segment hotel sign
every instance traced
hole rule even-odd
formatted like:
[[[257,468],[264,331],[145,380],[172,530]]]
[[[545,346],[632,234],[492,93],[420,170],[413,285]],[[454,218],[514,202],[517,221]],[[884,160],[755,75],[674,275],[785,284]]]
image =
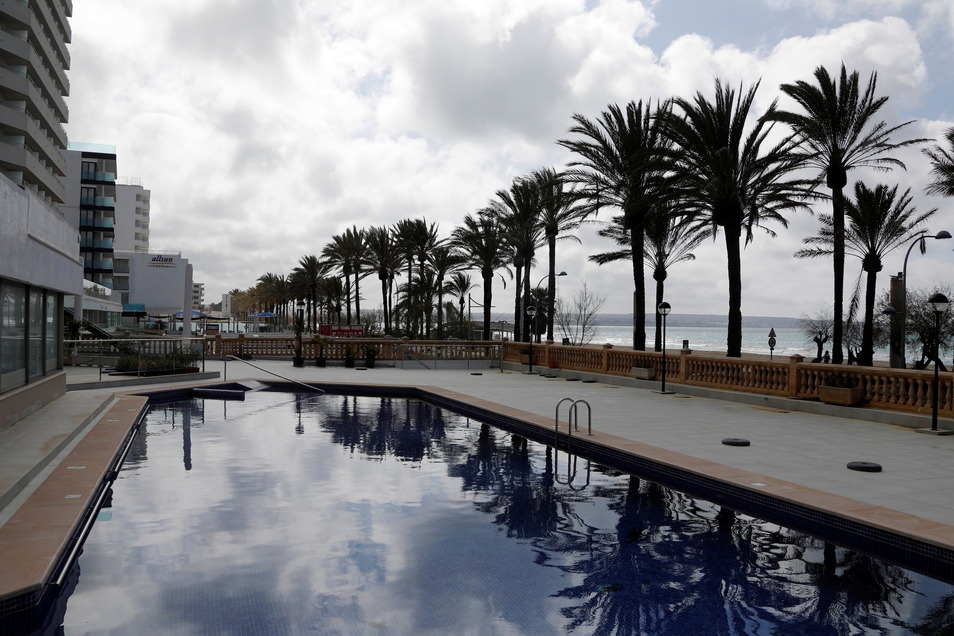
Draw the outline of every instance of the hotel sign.
[[[175,259],[171,256],[155,255],[148,261],[147,265],[148,267],[163,268],[176,268],[177,266]]]
[[[364,325],[319,325],[319,335],[327,337],[362,337],[366,334]]]

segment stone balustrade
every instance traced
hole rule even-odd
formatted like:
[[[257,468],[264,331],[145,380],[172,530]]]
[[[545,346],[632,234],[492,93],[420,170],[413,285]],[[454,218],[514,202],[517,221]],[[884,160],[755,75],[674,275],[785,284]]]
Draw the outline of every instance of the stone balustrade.
[[[819,399],[819,387],[823,385],[862,387],[862,405],[869,407],[927,414],[931,412],[933,371],[810,363],[799,355],[773,360],[760,357],[731,358],[709,353],[694,353],[690,348],[666,353],[666,383],[698,386],[768,395],[806,399]],[[533,345],[534,364],[545,367],[632,377],[632,367],[654,368],[656,380],[660,379],[663,371],[663,358],[660,352],[615,348],[611,345],[576,347],[549,343]],[[954,374],[946,372],[940,374],[938,398],[939,415],[949,418],[954,417]],[[504,341],[502,359],[509,362],[526,362],[530,344]]]

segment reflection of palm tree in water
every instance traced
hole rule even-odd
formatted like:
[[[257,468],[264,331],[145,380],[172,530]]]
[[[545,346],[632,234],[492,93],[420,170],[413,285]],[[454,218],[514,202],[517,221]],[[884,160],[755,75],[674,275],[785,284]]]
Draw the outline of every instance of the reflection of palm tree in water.
[[[495,523],[507,528],[506,536],[531,541],[538,566],[560,569],[576,582],[553,595],[569,602],[562,610],[568,632],[584,628],[592,634],[753,633],[753,629],[789,628],[794,633],[892,633],[881,626],[900,622],[899,605],[913,585],[903,571],[860,554],[828,546],[812,538],[747,517],[632,476],[615,480],[608,469],[597,467],[594,483],[583,495],[556,483],[554,452],[550,447],[536,451],[526,439],[482,424],[474,428],[458,425],[450,435],[440,410],[424,403],[383,400],[372,411],[360,398],[344,397],[321,421],[337,442],[376,456],[389,452],[409,460],[440,453],[448,463],[448,473],[460,479],[462,491],[481,494],[472,498],[476,509],[492,515]],[[954,602],[948,598],[919,625],[919,634],[952,633],[933,630],[953,623],[944,613]],[[585,520],[590,511],[607,509],[619,515],[613,532]]]

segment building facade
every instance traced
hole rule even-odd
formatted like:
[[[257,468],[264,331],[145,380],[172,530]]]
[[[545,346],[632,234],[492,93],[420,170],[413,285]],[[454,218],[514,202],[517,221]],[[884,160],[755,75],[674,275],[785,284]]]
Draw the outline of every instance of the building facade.
[[[115,219],[115,237],[114,246],[116,250],[122,251],[149,252],[150,218],[150,208],[151,192],[143,187],[138,179],[119,179],[116,184]]]
[[[115,246],[116,204],[116,153],[114,147],[106,145],[71,142],[67,151],[67,172],[65,178],[65,202],[60,207],[67,220],[78,229],[80,236],[80,252],[84,268],[84,279],[109,288],[113,287],[113,257]]]
[[[6,428],[65,393],[66,383],[62,365],[63,304],[65,294],[82,294],[82,270],[77,232],[56,207],[65,201],[65,185],[67,136],[63,124],[69,119],[65,99],[70,90],[66,74],[71,62],[67,48],[71,35],[68,19],[72,10],[71,0],[0,1],[0,176],[0,382],[0,429]]]
[[[201,311],[204,304],[204,283],[197,283],[193,282],[192,299],[192,309]]]

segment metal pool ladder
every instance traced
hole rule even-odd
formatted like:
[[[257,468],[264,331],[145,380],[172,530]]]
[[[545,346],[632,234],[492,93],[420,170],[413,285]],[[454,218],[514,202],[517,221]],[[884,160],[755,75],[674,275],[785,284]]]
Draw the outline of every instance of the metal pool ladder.
[[[592,410],[590,405],[586,400],[580,399],[575,399],[568,397],[563,397],[557,404],[555,410],[555,442],[558,438],[559,428],[559,418],[560,406],[565,402],[570,402],[568,413],[568,437],[572,439],[572,434],[574,430],[579,431],[578,420],[578,404],[585,404],[588,419],[587,424],[587,435],[592,436]]]
[[[574,486],[577,470],[577,456],[567,453],[567,468],[566,481],[562,481],[559,475],[559,448],[558,443],[560,406],[565,402],[570,402],[568,413],[568,448],[574,430],[579,430],[578,424],[579,420],[578,405],[585,404],[588,419],[587,424],[587,435],[592,435],[592,412],[590,404],[586,400],[580,399],[576,400],[565,396],[557,403],[555,411],[555,435],[553,448],[554,456],[554,479],[559,483],[567,486],[573,490],[582,490],[590,485],[590,474],[591,470],[590,461],[587,459],[586,472],[586,480],[582,485]]]

